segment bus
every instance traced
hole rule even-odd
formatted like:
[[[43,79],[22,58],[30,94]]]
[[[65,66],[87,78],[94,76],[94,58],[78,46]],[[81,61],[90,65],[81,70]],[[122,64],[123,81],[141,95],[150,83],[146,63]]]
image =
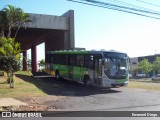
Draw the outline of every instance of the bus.
[[[62,50],[60,51],[48,51],[46,54],[46,62],[45,71],[50,74],[54,76],[58,79],[60,78],[64,78],[70,80],[76,81],[80,83],[82,83],[86,86],[93,86],[110,88],[115,87],[119,87],[128,85],[129,79],[129,58],[127,54],[125,53],[118,52],[114,51],[104,51],[106,50],[98,51],[89,51],[83,50],[79,51],[73,50]]]

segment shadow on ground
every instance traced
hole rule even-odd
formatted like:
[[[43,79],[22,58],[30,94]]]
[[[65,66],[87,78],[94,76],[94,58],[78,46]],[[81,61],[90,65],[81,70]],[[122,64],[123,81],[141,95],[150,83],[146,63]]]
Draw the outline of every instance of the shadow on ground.
[[[122,92],[120,91],[111,89],[103,88],[97,88],[95,87],[91,88],[87,88],[82,84],[78,83],[65,80],[57,80],[54,78],[32,78],[34,77],[24,75],[16,74],[16,77],[20,78],[25,81],[33,84],[44,92],[49,95],[66,96],[86,96],[98,94],[108,94]]]

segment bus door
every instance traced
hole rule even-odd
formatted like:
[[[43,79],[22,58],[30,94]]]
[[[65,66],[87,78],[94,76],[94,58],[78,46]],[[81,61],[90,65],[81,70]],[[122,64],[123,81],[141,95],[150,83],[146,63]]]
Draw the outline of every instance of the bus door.
[[[101,85],[102,75],[102,58],[100,56],[96,56],[95,59],[95,75],[94,84]]]

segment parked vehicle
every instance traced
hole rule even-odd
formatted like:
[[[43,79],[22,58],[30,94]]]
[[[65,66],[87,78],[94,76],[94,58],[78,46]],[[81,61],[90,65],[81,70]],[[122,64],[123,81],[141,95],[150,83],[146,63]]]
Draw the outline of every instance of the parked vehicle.
[[[132,74],[129,74],[129,79],[133,78],[132,77]]]
[[[151,77],[152,80],[160,80],[160,74],[156,74],[158,75]]]
[[[136,77],[142,77],[140,78],[146,77],[145,73],[138,73],[137,72]]]

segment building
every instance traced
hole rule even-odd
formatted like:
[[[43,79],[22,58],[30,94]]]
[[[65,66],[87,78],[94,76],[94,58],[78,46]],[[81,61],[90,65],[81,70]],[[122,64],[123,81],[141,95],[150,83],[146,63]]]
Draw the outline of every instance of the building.
[[[70,10],[65,13],[59,16],[51,15],[36,14],[30,13],[32,20],[33,21],[26,24],[27,29],[21,28],[19,31],[15,40],[21,44],[21,49],[23,53],[23,70],[28,70],[27,61],[27,50],[30,49],[31,49],[31,58],[32,72],[37,72],[37,50],[36,46],[42,43],[46,44],[45,45],[45,54],[47,51],[60,50],[71,50],[75,49],[74,29],[74,11],[72,10]],[[14,31],[14,29],[12,33],[16,32]]]
[[[148,59],[149,62],[152,63],[156,60],[156,57],[160,57],[160,54],[156,54],[154,55],[150,55],[146,56],[136,57],[130,58],[130,62],[131,74],[134,75],[139,71],[133,70],[136,69],[136,67],[137,67],[139,62],[145,59]],[[157,72],[153,71],[152,71],[148,74],[151,76],[155,74]]]

